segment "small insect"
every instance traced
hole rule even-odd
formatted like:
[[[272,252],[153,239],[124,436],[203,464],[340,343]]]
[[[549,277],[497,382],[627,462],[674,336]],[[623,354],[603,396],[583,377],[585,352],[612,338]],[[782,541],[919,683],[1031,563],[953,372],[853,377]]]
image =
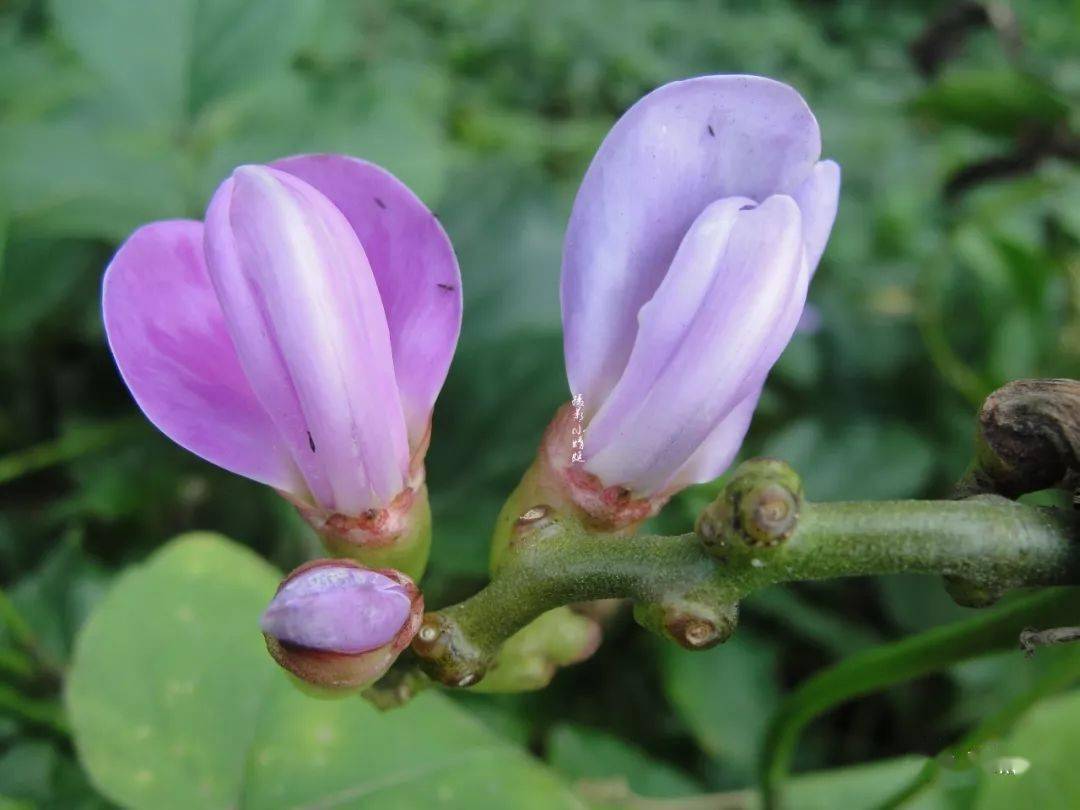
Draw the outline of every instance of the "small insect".
[[[388,208],[384,201],[377,197],[373,197],[374,201],[379,208],[385,210]]]
[[[437,283],[437,286],[441,289],[447,291],[452,291],[457,288],[453,285],[444,283]]]
[[[710,123],[707,127],[708,134],[712,137],[715,137],[715,132],[713,127]]]
[[[316,452],[316,446],[311,433],[307,430],[307,435],[309,446],[312,453]]]

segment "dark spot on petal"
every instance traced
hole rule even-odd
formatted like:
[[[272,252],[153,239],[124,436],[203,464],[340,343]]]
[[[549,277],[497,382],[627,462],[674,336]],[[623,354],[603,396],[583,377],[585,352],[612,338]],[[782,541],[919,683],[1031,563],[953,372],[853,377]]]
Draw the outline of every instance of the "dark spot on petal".
[[[388,208],[384,201],[377,197],[374,197],[374,201],[379,208],[385,210]]]
[[[752,210],[757,207],[755,204],[746,204],[748,205],[741,206],[739,210],[742,211]]]
[[[452,291],[456,289],[455,285],[448,284],[444,283],[437,283],[437,286],[441,289],[447,291]]]
[[[312,434],[307,430],[307,436],[310,449],[312,452],[316,452],[316,446],[313,439]]]
[[[710,123],[707,127],[708,134],[712,137],[715,137],[715,132],[713,127]]]

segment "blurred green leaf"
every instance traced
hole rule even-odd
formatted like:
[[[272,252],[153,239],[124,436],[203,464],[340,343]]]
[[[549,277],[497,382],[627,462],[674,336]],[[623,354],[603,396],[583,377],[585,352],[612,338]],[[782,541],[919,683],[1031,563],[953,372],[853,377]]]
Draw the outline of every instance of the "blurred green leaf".
[[[8,210],[14,221],[36,235],[92,237],[119,240],[148,220],[179,217],[191,213],[186,200],[183,169],[175,147],[164,139],[90,125],[80,121],[5,123],[0,119],[0,205]],[[53,273],[69,271],[61,265],[49,269]]]
[[[1010,660],[1019,666],[1013,666],[1013,682],[1005,684],[1012,696],[999,695],[996,704],[987,708],[961,738],[934,759],[927,760],[921,772],[906,786],[895,794],[892,806],[907,805],[914,797],[922,797],[937,786],[950,781],[956,784],[954,792],[964,791],[967,807],[978,790],[995,795],[1002,776],[1018,775],[1003,772],[1027,768],[1031,762],[1024,757],[1018,760],[1009,743],[1001,740],[1042,700],[1074,685],[1080,677],[1080,647],[1071,645],[1041,650],[1037,662],[1012,655]],[[1033,802],[1033,785],[1029,780],[1021,785],[1017,798],[1023,797],[1024,803]],[[970,666],[979,662],[968,662],[963,666]]]
[[[1036,126],[1047,126],[1063,120],[1069,112],[1068,104],[1042,79],[1008,68],[953,70],[943,75],[914,101],[914,109],[940,123],[964,125],[991,135],[1012,136]]]
[[[90,278],[87,270],[96,253],[90,246],[80,242],[39,239],[12,239],[3,255],[4,272],[0,279],[0,339],[7,341],[29,340],[31,330],[56,328],[67,322],[57,318],[83,301],[87,287],[97,288],[98,279]]]
[[[934,469],[934,452],[923,437],[903,424],[863,419],[832,429],[810,419],[801,419],[790,423],[766,441],[762,454],[784,460],[803,473],[805,490],[809,498],[823,501],[840,500],[904,498],[920,494]]]
[[[868,764],[848,767],[802,775],[793,779],[786,795],[791,807],[800,810],[835,810],[840,807],[861,808],[875,808],[880,806],[920,772],[926,761],[923,757],[910,756]],[[920,796],[917,801],[904,805],[905,810],[956,810],[940,792],[934,791]]]
[[[114,801],[136,808],[291,807],[314,804],[406,807],[438,803],[447,807],[538,808],[579,807],[572,795],[544,768],[437,693],[424,693],[401,710],[383,714],[357,697],[323,702],[302,694],[269,659],[258,631],[258,615],[275,589],[280,574],[250,552],[219,537],[202,534],[178,539],[121,578],[81,633],[66,693],[80,758],[97,786]]]
[[[103,81],[108,95],[133,121],[175,127],[189,120],[212,98],[285,69],[289,59],[306,36],[306,24],[317,3],[296,3],[289,0],[115,0],[51,0],[51,12],[62,35],[85,62]]]
[[[801,731],[814,718],[845,701],[932,672],[939,671],[955,663],[1003,649],[1016,648],[1020,631],[1029,626],[1052,626],[1069,623],[1076,615],[1080,590],[1073,588],[1046,589],[1035,595],[1011,600],[1002,606],[986,610],[970,619],[941,627],[854,655],[839,664],[812,677],[786,698],[770,722],[762,758],[763,785],[767,791],[779,791]]]
[[[891,575],[882,577],[877,582],[882,601],[890,616],[905,633],[919,632],[935,626],[972,617],[972,609],[959,606],[946,592],[941,578],[917,575]]]
[[[768,720],[779,702],[776,678],[777,657],[775,650],[745,633],[740,633],[724,644],[709,650],[689,652],[668,643],[660,649],[660,664],[665,693],[704,751],[718,759],[729,772],[747,778],[752,774]]]
[[[702,786],[693,779],[670,764],[651,757],[645,752],[609,734],[579,725],[561,724],[551,729],[547,741],[547,761],[566,778],[575,781],[623,778],[632,791],[640,796],[659,797],[687,796],[702,792]]]
[[[1048,700],[1035,707],[996,748],[997,756],[989,764],[989,773],[981,782],[975,806],[978,810],[1011,810],[1018,807],[1036,807],[1047,810],[1067,810],[1080,806],[1080,771],[1076,767],[1075,752],[1080,744],[1080,690]]]
[[[76,632],[104,594],[109,576],[98,563],[86,555],[76,537],[69,534],[51,549],[37,570],[20,580],[11,593],[11,601],[28,624],[42,653],[58,664],[68,661]]]
[[[0,756],[0,793],[4,798],[0,799],[0,810],[13,810],[24,807],[33,810],[104,810],[111,805],[91,790],[76,763],[53,744],[39,739],[15,744]]]

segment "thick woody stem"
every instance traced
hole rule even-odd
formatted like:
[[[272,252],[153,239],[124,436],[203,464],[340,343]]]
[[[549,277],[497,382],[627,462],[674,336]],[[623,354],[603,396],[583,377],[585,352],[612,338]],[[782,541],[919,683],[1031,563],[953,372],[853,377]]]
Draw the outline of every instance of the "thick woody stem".
[[[1026,493],[1057,486],[1072,490],[1077,488],[1080,471],[1080,381],[1065,379],[1034,379],[1014,381],[993,392],[984,402],[978,418],[975,462],[957,486],[957,494],[962,497],[987,492],[1013,497]]]
[[[738,473],[720,498],[719,527],[699,524],[699,535],[618,537],[590,534],[574,521],[557,517],[522,537],[488,586],[466,601],[426,616],[412,647],[431,676],[449,685],[466,686],[478,682],[504,641],[546,610],[573,602],[613,597],[631,598],[638,607],[639,618],[657,614],[667,634],[689,647],[704,647],[725,639],[733,629],[737,602],[753,590],[778,583],[849,576],[908,572],[943,575],[988,601],[1011,588],[1080,583],[1080,532],[1075,514],[1019,504],[991,495],[956,501],[918,501],[803,503],[797,490],[787,501],[781,494],[794,486],[791,470],[774,462],[754,462],[752,486]],[[738,501],[730,507],[733,490]]]

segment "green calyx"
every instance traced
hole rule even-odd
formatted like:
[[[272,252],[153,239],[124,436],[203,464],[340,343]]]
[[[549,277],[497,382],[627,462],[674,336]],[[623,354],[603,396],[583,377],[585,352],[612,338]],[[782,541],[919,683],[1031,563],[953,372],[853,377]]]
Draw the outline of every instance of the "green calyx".
[[[401,572],[418,582],[425,571],[431,547],[432,519],[426,486],[420,485],[413,495],[407,509],[398,514],[390,514],[390,530],[370,529],[353,525],[348,518],[339,521],[313,519],[301,509],[301,513],[318,533],[327,551],[335,557],[352,559],[372,569],[392,568]]]

